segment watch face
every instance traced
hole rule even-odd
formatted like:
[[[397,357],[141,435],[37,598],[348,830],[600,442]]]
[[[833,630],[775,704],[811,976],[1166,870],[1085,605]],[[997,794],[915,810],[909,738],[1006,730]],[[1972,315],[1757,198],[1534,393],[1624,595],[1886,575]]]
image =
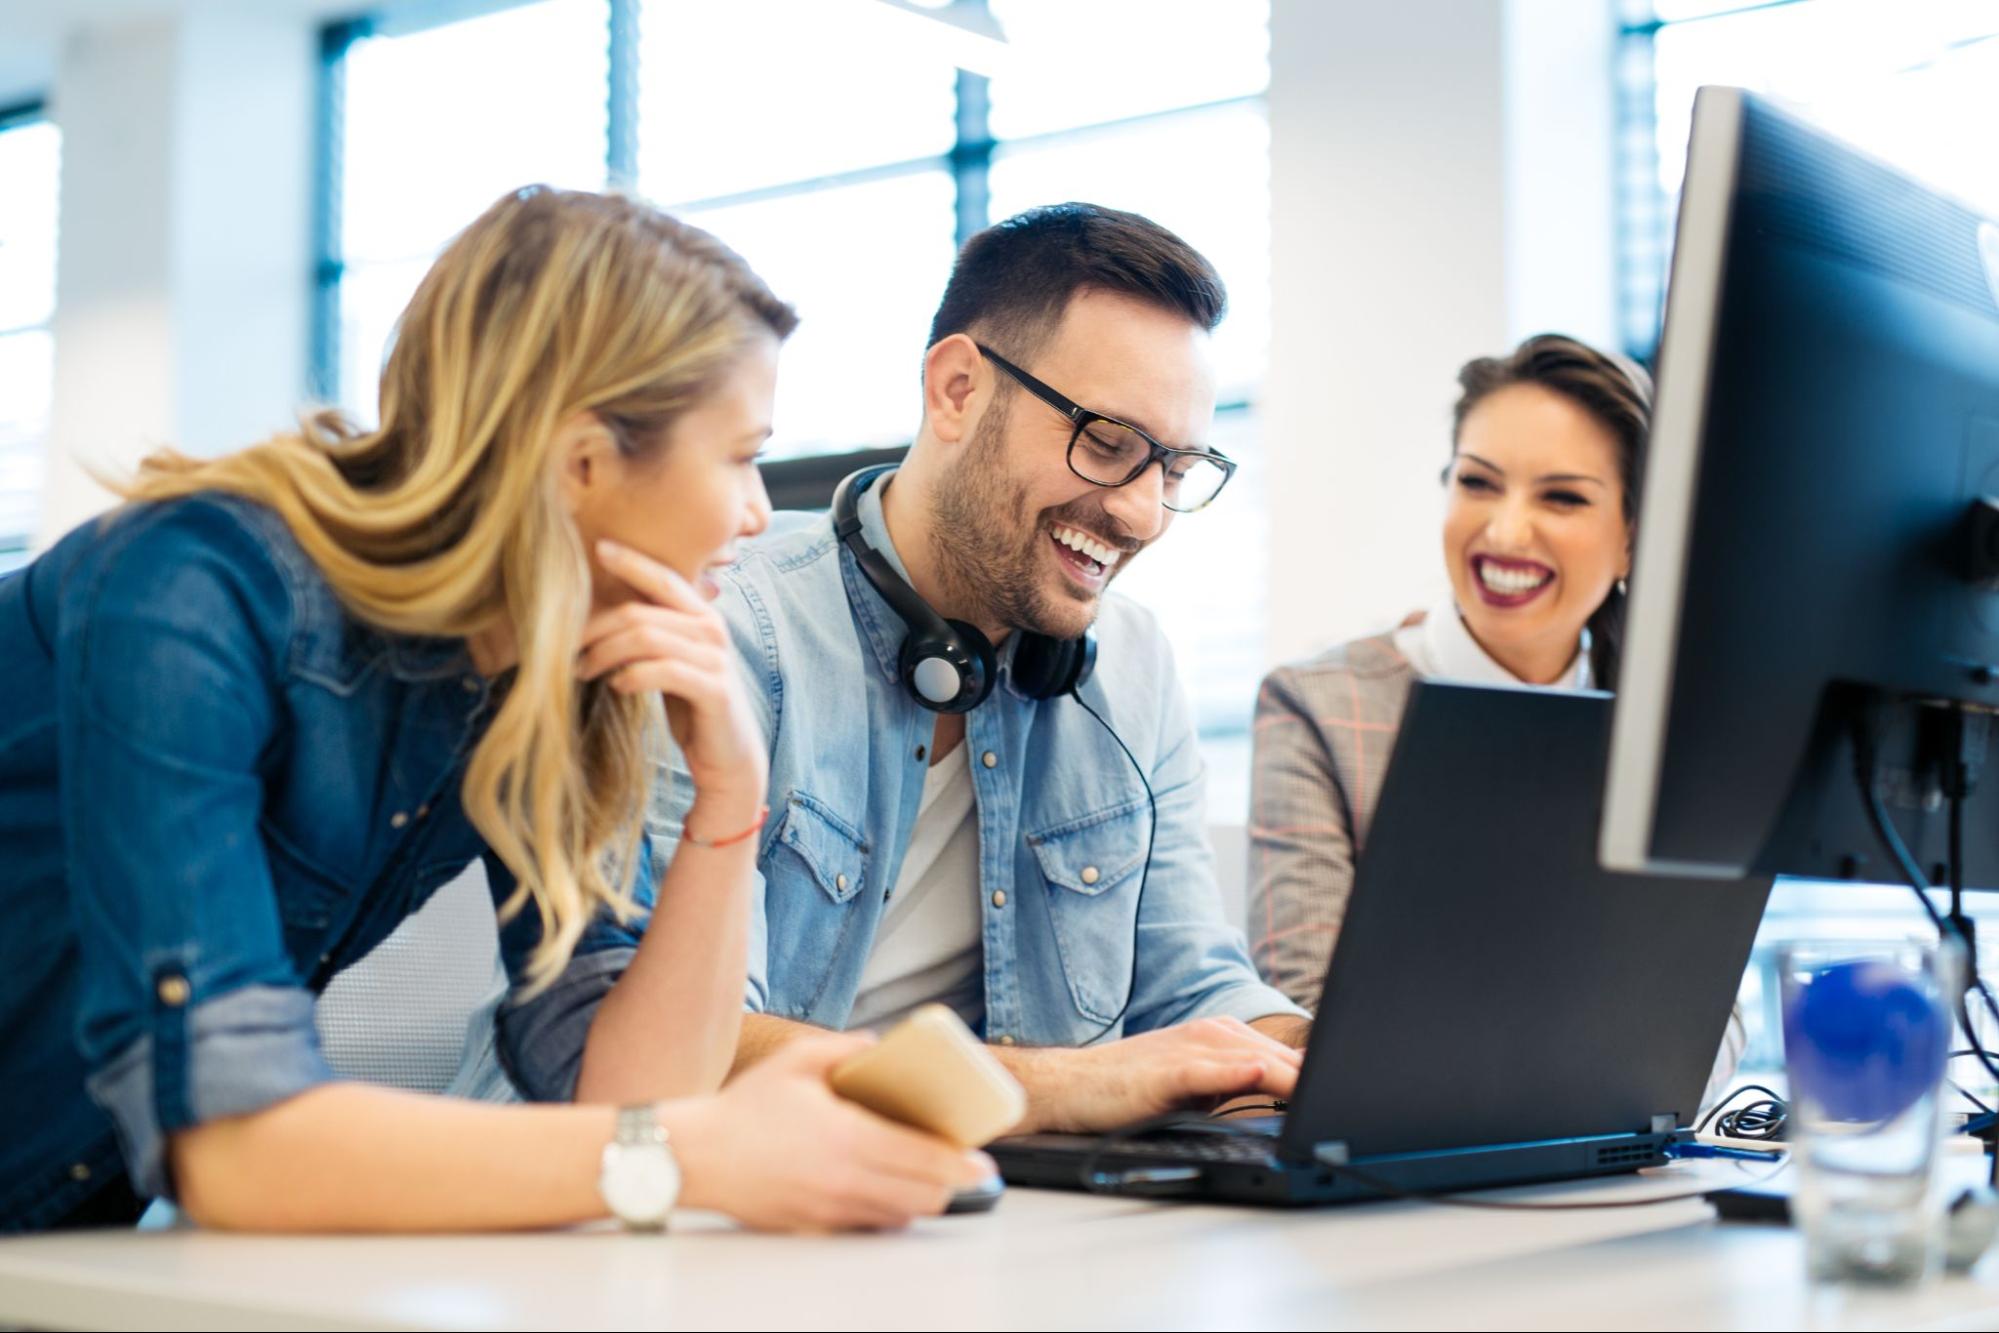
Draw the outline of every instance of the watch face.
[[[677,1163],[665,1145],[625,1145],[611,1144],[604,1151],[600,1189],[613,1214],[627,1223],[653,1223],[664,1219],[672,1209],[680,1190],[681,1178]]]

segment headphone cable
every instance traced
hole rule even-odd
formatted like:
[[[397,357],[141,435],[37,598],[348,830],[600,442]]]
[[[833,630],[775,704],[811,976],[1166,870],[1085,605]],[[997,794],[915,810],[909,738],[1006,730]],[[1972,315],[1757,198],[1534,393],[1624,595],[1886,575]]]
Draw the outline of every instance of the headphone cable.
[[[1143,898],[1156,838],[1158,817],[1156,798],[1145,771],[1124,741],[1100,713],[1083,699],[1078,686],[1071,689],[1068,694],[1103,728],[1127,758],[1143,787],[1149,810],[1149,827],[1134,913],[1131,966],[1125,998],[1115,1015],[1081,1045],[1093,1045],[1105,1038],[1125,1020],[1135,994],[1138,977],[1139,933],[1142,922]]]

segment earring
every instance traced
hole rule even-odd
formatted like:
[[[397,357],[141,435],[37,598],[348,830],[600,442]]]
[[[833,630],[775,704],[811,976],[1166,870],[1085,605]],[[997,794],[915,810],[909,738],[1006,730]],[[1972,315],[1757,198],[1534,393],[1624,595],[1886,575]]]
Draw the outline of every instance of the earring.
[[[1627,595],[1628,591],[1628,580],[1624,578],[1620,578],[1616,583],[1616,591],[1621,596]]]

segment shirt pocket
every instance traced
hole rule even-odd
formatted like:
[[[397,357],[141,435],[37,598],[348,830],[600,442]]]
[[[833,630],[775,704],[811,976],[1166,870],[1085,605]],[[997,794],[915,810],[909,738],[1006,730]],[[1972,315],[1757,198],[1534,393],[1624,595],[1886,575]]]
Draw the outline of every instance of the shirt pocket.
[[[815,798],[802,792],[794,792],[787,801],[784,817],[776,833],[766,877],[775,887],[801,877],[811,880],[833,903],[845,904],[858,893],[864,881],[870,847],[856,828]]]
[[[1048,905],[1061,964],[1078,1012],[1097,1023],[1109,1023],[1126,1002],[1132,980],[1139,889],[1148,852],[1149,806],[1142,797],[1026,835],[1048,890]]]

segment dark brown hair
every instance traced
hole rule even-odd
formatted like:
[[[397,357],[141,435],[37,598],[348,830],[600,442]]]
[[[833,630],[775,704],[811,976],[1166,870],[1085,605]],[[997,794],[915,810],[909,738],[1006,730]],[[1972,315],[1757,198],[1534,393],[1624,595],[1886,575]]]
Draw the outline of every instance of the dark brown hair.
[[[1226,312],[1226,290],[1213,265],[1176,235],[1141,215],[1074,201],[1030,209],[973,235],[960,253],[929,333],[930,347],[952,334],[967,333],[997,344],[1010,356],[1022,356],[1053,330],[1075,294],[1088,288],[1129,296],[1179,314],[1203,329],[1213,330]]]
[[[1453,452],[1467,416],[1478,404],[1499,389],[1521,384],[1538,385],[1585,409],[1609,431],[1616,442],[1625,523],[1635,531],[1653,400],[1652,379],[1642,366],[1628,358],[1602,352],[1572,337],[1549,333],[1528,338],[1506,356],[1478,358],[1463,365],[1457,377],[1461,392],[1453,410]],[[1624,617],[1625,593],[1616,586],[1586,622],[1591,638],[1591,671],[1596,688],[1613,691],[1616,687]]]

